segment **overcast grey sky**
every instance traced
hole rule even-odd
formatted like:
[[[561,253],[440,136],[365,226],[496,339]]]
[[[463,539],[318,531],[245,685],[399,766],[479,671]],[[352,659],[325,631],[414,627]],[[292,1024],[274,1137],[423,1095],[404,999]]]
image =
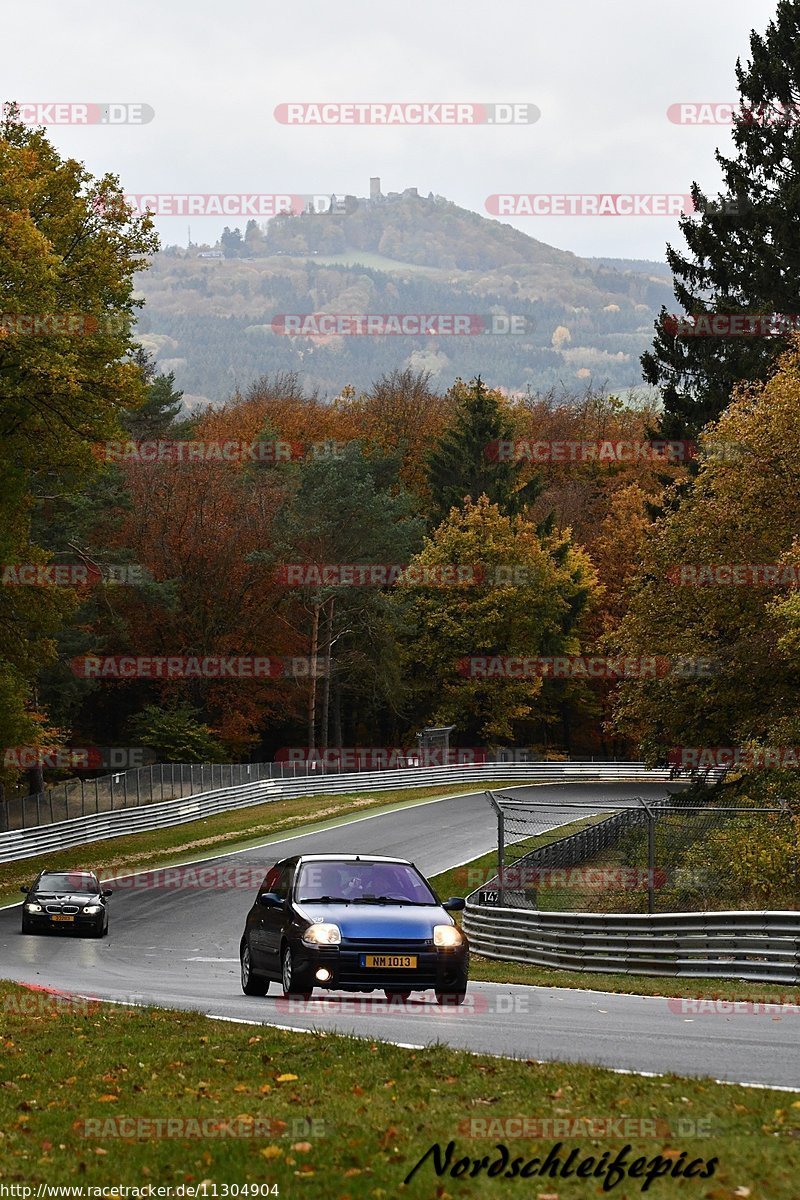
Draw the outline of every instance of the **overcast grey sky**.
[[[155,119],[142,126],[52,126],[51,135],[63,153],[79,157],[93,172],[116,171],[127,193],[366,193],[370,175],[380,175],[384,192],[417,185],[483,214],[491,193],[685,193],[693,177],[712,191],[719,179],[712,151],[731,146],[729,127],[670,124],[666,109],[678,101],[733,101],[736,56],[747,59],[750,29],[763,30],[775,11],[775,0],[707,0],[691,5],[659,4],[654,0],[510,0],[496,5],[472,0],[406,0],[399,6],[367,0],[305,0],[301,3],[140,0],[135,4],[40,0],[35,4],[3,6],[0,57],[5,101],[141,102],[155,109]],[[529,102],[543,113],[537,124],[510,126],[299,127],[275,122],[274,106],[291,101],[442,101]],[[662,258],[666,240],[679,241],[676,219],[658,217],[547,217],[519,217],[510,222],[540,240],[580,254]],[[192,240],[214,242],[224,224],[244,226],[244,220],[192,217]],[[186,243],[186,219],[164,217],[157,224],[165,240]]]

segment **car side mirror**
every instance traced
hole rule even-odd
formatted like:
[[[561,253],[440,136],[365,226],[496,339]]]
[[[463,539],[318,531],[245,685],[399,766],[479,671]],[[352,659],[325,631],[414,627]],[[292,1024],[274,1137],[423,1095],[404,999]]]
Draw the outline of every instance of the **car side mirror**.
[[[114,893],[113,894],[113,890],[104,890],[101,894],[103,898],[107,898],[111,897]]]
[[[25,886],[21,886],[19,891],[23,894],[28,894],[30,890],[29,888]]]
[[[275,908],[284,908],[284,901],[276,892],[267,892],[258,894],[257,903],[266,908],[276,909]]]
[[[460,897],[452,897],[443,903],[442,907],[447,911],[455,912],[464,910],[466,905],[465,899]]]

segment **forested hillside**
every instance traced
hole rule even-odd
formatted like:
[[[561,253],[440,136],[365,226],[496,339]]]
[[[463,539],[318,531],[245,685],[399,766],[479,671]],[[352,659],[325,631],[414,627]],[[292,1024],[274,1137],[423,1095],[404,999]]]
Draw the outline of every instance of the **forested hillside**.
[[[382,372],[407,368],[427,370],[437,386],[481,373],[490,385],[506,389],[582,387],[588,382],[624,390],[640,382],[639,356],[649,343],[659,306],[669,300],[669,276],[659,264],[584,260],[444,200],[406,195],[377,202],[355,201],[349,211],[277,217],[262,229],[252,220],[245,230],[229,230],[221,240],[223,258],[198,258],[204,248],[172,248],[160,254],[137,282],[147,302],[139,333],[162,370],[172,371],[187,397],[219,402],[267,372],[296,371],[305,387],[332,397],[348,384],[365,391]],[[467,335],[289,337],[274,331],[274,321],[283,314],[335,314],[507,314],[520,318],[520,332]]]

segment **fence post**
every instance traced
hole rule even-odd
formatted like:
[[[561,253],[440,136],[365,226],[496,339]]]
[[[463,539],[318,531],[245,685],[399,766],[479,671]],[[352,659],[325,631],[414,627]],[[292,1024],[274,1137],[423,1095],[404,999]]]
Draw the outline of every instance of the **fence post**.
[[[136,768],[136,806],[139,807],[140,805],[140,768]]]
[[[505,900],[504,892],[505,888],[505,843],[504,814],[499,805],[497,810],[498,818],[498,875],[499,879],[498,896],[498,903],[500,907],[504,906]]]
[[[123,780],[123,807],[127,809],[128,803],[127,780],[127,771],[125,771],[122,776]]]
[[[654,902],[655,850],[655,818],[652,812],[648,810],[648,914],[654,913]]]
[[[498,905],[503,907],[504,903],[505,859],[505,843],[504,814],[502,808],[491,791],[487,791],[486,794],[497,815],[497,851],[498,895]]]

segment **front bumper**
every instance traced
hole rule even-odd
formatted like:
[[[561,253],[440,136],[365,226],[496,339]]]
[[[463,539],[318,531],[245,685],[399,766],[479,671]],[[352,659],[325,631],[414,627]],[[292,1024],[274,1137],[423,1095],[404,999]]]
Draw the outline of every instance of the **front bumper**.
[[[23,912],[23,923],[26,929],[31,932],[46,932],[50,931],[60,933],[95,931],[105,926],[105,913],[87,915],[82,913],[72,914],[65,914],[31,913]],[[74,918],[70,921],[54,920],[55,916],[70,915]]]
[[[431,946],[415,947],[401,945],[376,947],[365,943],[350,943],[345,940],[340,946],[309,947],[301,941],[294,946],[295,973],[313,987],[338,990],[365,991],[376,989],[418,991],[432,989],[438,992],[459,992],[466,988],[469,966],[469,949],[467,945],[452,949],[439,949]],[[416,957],[416,966],[410,968],[398,967],[369,967],[362,965],[363,957],[376,954]],[[325,967],[332,975],[327,981],[316,979],[316,971]]]

